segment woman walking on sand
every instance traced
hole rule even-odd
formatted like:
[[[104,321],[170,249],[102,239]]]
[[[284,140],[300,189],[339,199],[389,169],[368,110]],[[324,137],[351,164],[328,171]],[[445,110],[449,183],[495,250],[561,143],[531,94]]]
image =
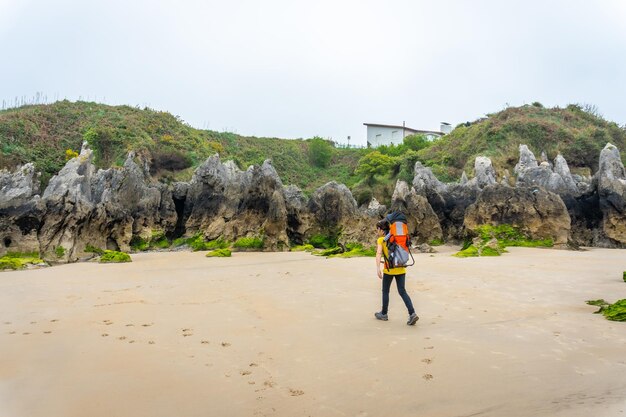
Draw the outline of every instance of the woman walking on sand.
[[[378,237],[377,242],[376,264],[377,274],[382,281],[382,310],[375,313],[376,319],[386,321],[388,320],[389,293],[392,282],[395,278],[397,289],[404,302],[409,314],[407,325],[413,325],[417,322],[419,318],[415,312],[411,299],[405,289],[405,284],[406,268],[402,267],[390,268],[388,263],[389,255],[387,246],[385,242],[385,237],[389,232],[390,226],[387,220],[381,220],[376,224]],[[381,269],[381,260],[384,256],[385,261]]]

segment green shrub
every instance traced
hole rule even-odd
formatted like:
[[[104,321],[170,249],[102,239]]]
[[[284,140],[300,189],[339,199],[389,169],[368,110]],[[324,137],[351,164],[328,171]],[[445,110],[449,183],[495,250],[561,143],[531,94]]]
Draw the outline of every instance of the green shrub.
[[[172,246],[174,247],[178,247],[188,244],[188,238],[181,237],[174,240],[173,239]]]
[[[131,258],[129,254],[122,252],[109,250],[105,250],[100,259],[100,263],[117,263],[132,262]]]
[[[219,248],[207,253],[205,257],[231,257],[232,254],[230,249],[224,248]]]
[[[65,248],[62,246],[57,246],[55,249],[55,253],[58,259],[64,256],[65,252]]]
[[[428,244],[431,246],[440,246],[444,245],[445,242],[441,239],[435,238]]]
[[[626,282],[626,271],[624,271],[623,274],[623,281]]]
[[[243,237],[236,240],[233,247],[239,249],[262,249],[264,245],[264,239],[257,237]]]
[[[311,161],[314,165],[318,167],[323,168],[327,167],[332,157],[333,153],[333,145],[328,141],[318,137],[309,140],[309,156]]]
[[[65,153],[65,157],[66,161],[68,161],[74,158],[79,156],[79,154],[71,149],[66,149]]]
[[[390,171],[394,164],[394,158],[393,158],[378,151],[374,151],[367,154],[360,159],[356,171],[357,174],[365,176],[370,183],[375,175],[382,175],[390,173]]]

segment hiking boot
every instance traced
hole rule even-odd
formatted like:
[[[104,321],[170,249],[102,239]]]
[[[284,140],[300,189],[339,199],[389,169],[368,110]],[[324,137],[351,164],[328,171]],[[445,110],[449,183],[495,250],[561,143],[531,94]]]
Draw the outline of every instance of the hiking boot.
[[[375,315],[376,319],[384,321],[386,321],[388,320],[388,316],[387,314],[383,314],[380,312],[376,312]]]
[[[419,318],[416,313],[414,313],[410,315],[407,322],[407,325],[415,325],[415,324],[419,319]]]

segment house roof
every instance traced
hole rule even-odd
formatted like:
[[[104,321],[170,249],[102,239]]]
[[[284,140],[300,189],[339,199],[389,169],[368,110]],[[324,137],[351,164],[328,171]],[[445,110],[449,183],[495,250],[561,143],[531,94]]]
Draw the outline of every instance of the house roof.
[[[433,131],[414,129],[406,126],[388,125],[384,124],[362,123],[366,126],[378,127],[395,128],[402,129],[417,133],[424,134],[430,134],[443,135],[443,132],[437,131]]]

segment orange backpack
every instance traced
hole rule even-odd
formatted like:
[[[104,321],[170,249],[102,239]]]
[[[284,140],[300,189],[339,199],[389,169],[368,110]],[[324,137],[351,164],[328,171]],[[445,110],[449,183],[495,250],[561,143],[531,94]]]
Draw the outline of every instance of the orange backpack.
[[[388,257],[385,255],[385,262],[388,268],[396,268],[410,266],[415,264],[410,248],[411,243],[408,229],[406,216],[400,212],[395,212],[388,215],[385,220],[389,223],[389,233],[385,236],[384,241],[387,246]],[[409,264],[409,256],[413,263]]]

